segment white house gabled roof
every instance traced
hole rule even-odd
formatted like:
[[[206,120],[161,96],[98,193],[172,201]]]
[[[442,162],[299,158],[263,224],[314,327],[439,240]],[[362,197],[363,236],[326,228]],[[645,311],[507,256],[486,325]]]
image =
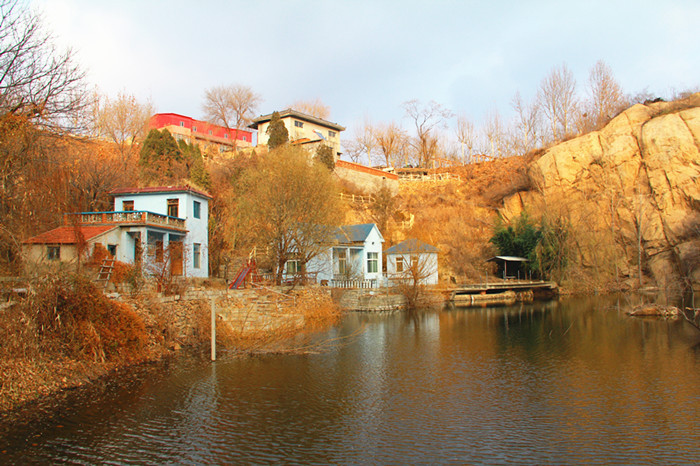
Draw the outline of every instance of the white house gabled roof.
[[[344,225],[339,227],[335,235],[335,238],[338,244],[345,244],[362,243],[366,241],[373,229],[376,229],[382,243],[384,239],[375,223],[368,223],[368,224],[350,225]]]
[[[384,252],[385,255],[394,254],[406,254],[429,253],[438,253],[439,251],[436,247],[413,238],[410,238],[393,246],[385,251]]]

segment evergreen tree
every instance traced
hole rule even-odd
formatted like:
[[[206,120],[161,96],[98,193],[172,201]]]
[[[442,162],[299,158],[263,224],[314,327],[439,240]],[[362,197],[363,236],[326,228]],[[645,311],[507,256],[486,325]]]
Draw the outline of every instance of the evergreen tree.
[[[187,167],[190,180],[198,186],[207,190],[211,188],[211,181],[210,176],[205,167],[202,154],[198,144],[189,144],[182,139],[179,143],[179,147],[183,156],[183,160]]]
[[[332,147],[322,144],[317,147],[315,155],[318,162],[322,163],[325,166],[331,171],[333,171],[335,167],[335,158]]]
[[[177,143],[170,133],[165,128],[161,131],[154,129],[149,132],[141,148],[139,161],[140,175],[141,182],[147,184],[167,184],[180,181],[182,178],[186,178],[188,174],[188,169],[181,150]]]
[[[275,111],[272,115],[269,127],[268,127],[266,132],[269,137],[268,142],[268,148],[272,150],[289,142],[289,137],[288,131],[280,117],[279,112]]]

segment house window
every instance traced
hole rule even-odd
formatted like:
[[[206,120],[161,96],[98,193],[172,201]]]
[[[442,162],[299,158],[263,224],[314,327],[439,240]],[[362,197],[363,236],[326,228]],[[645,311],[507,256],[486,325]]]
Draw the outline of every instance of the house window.
[[[299,262],[298,260],[288,260],[286,264],[286,273],[292,275],[299,273],[300,269]]]
[[[125,211],[134,211],[134,201],[132,200],[128,201],[123,201],[122,204],[122,210]]]
[[[167,215],[173,217],[178,217],[179,215],[179,200],[177,199],[168,199],[167,202]]]
[[[201,244],[199,243],[194,243],[193,246],[193,266],[195,269],[199,269],[201,267],[200,263],[201,251]]]
[[[224,138],[228,139],[229,138],[229,134],[227,132],[225,135],[224,133]]]
[[[198,127],[194,126],[192,127],[192,131],[197,132],[197,128]]]
[[[348,271],[347,266],[347,251],[345,250],[342,250],[338,251],[338,268],[339,274],[343,275],[347,274]]]
[[[180,121],[180,127],[184,127],[185,125],[184,126],[184,121]]]
[[[193,201],[193,217],[198,219],[201,218],[201,203],[197,201]]]
[[[376,252],[368,252],[367,257],[367,272],[370,273],[377,273],[378,271],[378,253]]]
[[[296,120],[294,122],[295,127],[302,128],[303,126],[303,122]]]
[[[110,256],[114,258],[115,256],[116,258],[117,249],[117,245],[115,244],[108,244],[107,246],[107,250]]]
[[[52,261],[56,261],[60,260],[60,246],[47,246],[47,259]]]
[[[404,259],[402,256],[398,256],[397,258],[396,256],[396,272],[398,273],[402,273],[404,270]]]
[[[247,136],[243,136],[242,139],[243,141],[248,142]]]
[[[209,130],[208,133],[210,135],[214,134],[213,133],[212,130]]]
[[[334,138],[336,137],[336,133],[334,131],[330,131],[329,129],[328,134],[329,138]]]

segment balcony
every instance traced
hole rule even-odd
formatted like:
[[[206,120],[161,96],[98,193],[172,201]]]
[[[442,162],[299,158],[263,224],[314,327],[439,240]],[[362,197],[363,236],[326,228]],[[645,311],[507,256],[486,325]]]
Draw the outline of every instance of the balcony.
[[[186,231],[185,219],[155,213],[148,211],[110,211],[108,212],[87,212],[64,214],[64,224],[69,225],[77,224],[86,225],[113,225],[117,226],[132,225],[153,226],[181,231]]]

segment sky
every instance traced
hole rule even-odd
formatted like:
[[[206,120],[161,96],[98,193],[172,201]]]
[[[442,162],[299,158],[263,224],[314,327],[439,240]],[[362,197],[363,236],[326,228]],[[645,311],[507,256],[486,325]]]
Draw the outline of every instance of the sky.
[[[125,92],[153,103],[157,112],[174,112],[201,119],[205,89],[218,85],[237,84],[248,86],[263,97],[258,115],[288,108],[294,101],[319,99],[331,108],[330,120],[348,128],[343,138],[368,120],[374,123],[395,122],[410,129],[402,104],[408,100],[433,101],[479,124],[489,112],[497,111],[507,119],[513,113],[509,102],[517,91],[526,101],[534,98],[541,80],[555,67],[565,63],[576,77],[579,93],[583,96],[590,68],[599,60],[605,60],[626,93],[635,94],[645,90],[660,96],[700,86],[700,0],[569,1],[380,1],[305,1],[261,0],[255,1],[29,0],[30,7],[41,13],[59,48],[71,47],[87,74],[88,83],[107,96]]]

